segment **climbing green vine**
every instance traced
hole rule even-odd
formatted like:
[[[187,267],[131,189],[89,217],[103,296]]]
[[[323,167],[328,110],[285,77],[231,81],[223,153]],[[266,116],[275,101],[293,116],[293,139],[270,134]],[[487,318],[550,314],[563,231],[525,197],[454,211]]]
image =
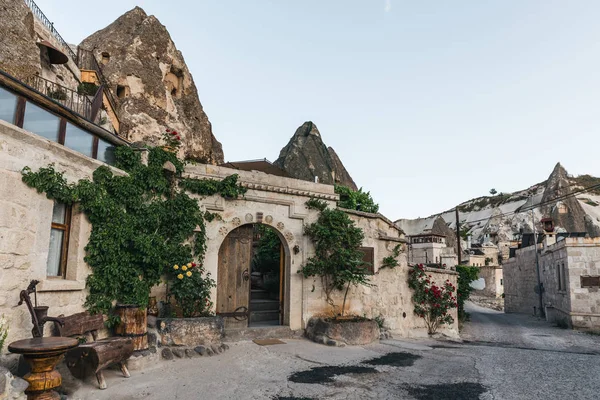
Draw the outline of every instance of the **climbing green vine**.
[[[329,209],[325,201],[310,198],[306,203],[307,208],[320,211],[317,221],[305,227],[305,234],[313,241],[315,248],[315,255],[309,258],[305,264],[297,271],[305,277],[320,277],[327,301],[332,308],[335,315],[344,315],[345,303],[351,285],[370,285],[368,273],[363,260],[363,254],[359,249],[364,238],[364,233],[349,217],[345,212],[339,209]],[[331,296],[334,290],[345,290],[343,303],[341,309],[335,303]]]
[[[394,268],[398,266],[399,264],[398,259],[397,259],[400,254],[401,250],[401,244],[397,244],[392,251],[391,255],[383,258],[382,263],[380,269],[383,268]]]
[[[201,264],[206,250],[206,232],[205,219],[214,219],[214,214],[201,212],[198,201],[189,196],[186,191],[208,195],[219,194],[227,198],[234,198],[246,191],[237,181],[237,176],[233,175],[220,182],[215,180],[186,178],[181,180],[184,164],[175,154],[159,148],[149,148],[148,165],[142,163],[140,152],[124,146],[116,149],[116,166],[128,173],[123,175],[115,174],[108,166],[101,166],[94,171],[91,180],[85,179],[69,184],[64,176],[51,165],[34,172],[28,167],[24,168],[22,179],[28,185],[46,194],[48,198],[67,204],[77,203],[80,210],[86,214],[92,227],[84,258],[93,271],[86,280],[89,292],[85,305],[92,312],[108,313],[115,302],[147,306],[150,289],[161,281],[161,277],[173,261],[184,264],[195,261]],[[173,174],[162,168],[166,162],[171,162],[175,168]]]

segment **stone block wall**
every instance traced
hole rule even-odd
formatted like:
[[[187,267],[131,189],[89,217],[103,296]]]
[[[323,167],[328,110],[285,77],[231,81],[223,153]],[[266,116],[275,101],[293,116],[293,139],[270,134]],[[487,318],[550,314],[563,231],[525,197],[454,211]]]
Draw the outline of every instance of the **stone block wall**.
[[[537,282],[534,247],[527,247],[516,252],[516,257],[511,258],[503,263],[503,274],[505,301],[505,311],[532,314],[534,311],[534,307],[538,307],[539,301],[537,295],[534,291]]]
[[[503,282],[502,267],[496,265],[494,266],[485,266],[479,267],[479,278],[482,279],[485,285],[484,289],[474,291],[473,294],[481,296],[492,297],[496,298],[501,296],[503,292]]]
[[[82,311],[86,295],[85,280],[90,271],[83,259],[85,246],[89,236],[90,225],[86,218],[75,209],[73,215],[67,263],[66,279],[46,278],[46,267],[49,247],[53,201],[24,184],[21,179],[21,170],[28,165],[33,171],[53,163],[57,170],[64,172],[69,182],[91,177],[93,171],[102,164],[58,144],[54,143],[0,120],[0,313],[7,317],[10,327],[7,343],[31,336],[32,325],[26,305],[16,307],[20,291],[26,288],[32,279],[39,279],[37,304],[49,306],[49,315],[71,314]]]
[[[398,258],[399,264],[396,268],[381,268],[383,258],[389,256],[398,242],[381,239],[381,233],[385,237],[399,237],[398,231],[391,227],[382,219],[351,215],[352,220],[365,232],[364,247],[374,247],[374,267],[375,273],[371,277],[372,286],[352,287],[347,295],[345,314],[352,314],[369,318],[381,317],[385,319],[385,325],[396,337],[427,337],[427,331],[423,320],[413,313],[412,291],[408,286],[408,263],[405,245],[402,252]],[[308,321],[312,316],[325,316],[333,314],[333,308],[327,304],[326,299],[320,280],[321,279],[307,279],[306,286],[310,289],[305,299],[304,320]],[[440,284],[448,279],[456,286],[457,280],[457,273],[453,271],[427,268],[427,272],[432,276],[432,280]],[[439,331],[453,337],[458,336],[458,327],[456,309],[451,312],[456,322],[452,325],[442,327]],[[334,296],[334,303],[341,307],[343,300],[343,292],[336,292]]]

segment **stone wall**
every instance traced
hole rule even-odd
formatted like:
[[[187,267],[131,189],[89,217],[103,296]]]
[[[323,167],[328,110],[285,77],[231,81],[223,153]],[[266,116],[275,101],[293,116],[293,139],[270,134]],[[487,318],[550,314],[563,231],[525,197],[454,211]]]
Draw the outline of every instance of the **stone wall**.
[[[389,256],[398,242],[389,239],[401,237],[397,229],[384,220],[376,217],[373,213],[370,218],[363,215],[351,215],[352,220],[365,232],[364,247],[374,247],[374,273],[371,277],[372,286],[351,287],[347,297],[345,312],[351,314],[372,318],[381,317],[385,319],[385,325],[397,337],[427,337],[427,331],[423,320],[413,313],[412,292],[408,286],[408,266],[406,250],[406,245],[402,244],[402,252],[398,258],[399,264],[396,268],[381,268],[383,258]],[[319,279],[309,279],[306,285],[306,307],[303,314],[306,323],[311,316],[332,315],[332,308],[327,304],[325,294]],[[433,281],[441,283],[449,279],[452,283],[456,284],[457,273],[453,271],[427,268],[427,272],[431,274]],[[458,328],[455,308],[451,313],[455,319],[455,324],[440,329],[441,332],[454,337],[458,336]],[[341,306],[343,302],[343,293],[337,292],[334,297],[335,304]]]
[[[600,238],[567,238],[548,246],[544,246],[539,256],[540,274],[544,290],[543,295],[543,302],[548,320],[561,325],[567,325],[575,328],[600,330],[600,287],[581,287],[581,276],[600,276]],[[535,254],[532,246],[517,251],[516,256],[505,263],[503,267],[505,288],[505,308],[507,312],[522,312],[531,313],[534,306],[538,307],[538,296],[532,291],[536,284],[535,265]],[[564,284],[559,285],[559,275],[564,264]]]
[[[505,302],[505,311],[532,314],[534,311],[534,307],[538,307],[539,301],[538,297],[534,290],[537,285],[535,258],[534,247],[528,247],[523,249],[517,250],[515,257],[505,261],[502,267],[503,271]]]
[[[478,288],[473,292],[474,295],[492,297],[498,297],[502,295],[503,291],[503,283],[502,266],[485,266],[479,267],[479,277],[484,285],[484,289],[477,290]]]
[[[69,182],[91,177],[93,170],[104,164],[0,120],[0,314],[5,314],[11,326],[6,343],[31,336],[32,323],[25,304],[16,308],[20,291],[26,288],[30,280],[38,279],[38,304],[49,306],[49,315],[71,314],[83,311],[83,304],[86,296],[85,280],[90,271],[84,260],[84,248],[87,242],[91,226],[84,215],[75,209],[73,214],[67,261],[66,279],[50,279],[45,276],[50,236],[53,201],[24,184],[21,179],[21,170],[27,165],[34,170],[52,163],[57,170],[64,172]]]

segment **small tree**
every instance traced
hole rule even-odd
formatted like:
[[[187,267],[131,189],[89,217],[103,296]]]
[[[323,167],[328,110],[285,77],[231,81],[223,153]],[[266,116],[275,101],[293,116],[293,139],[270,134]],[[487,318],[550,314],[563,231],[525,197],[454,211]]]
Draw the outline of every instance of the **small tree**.
[[[497,194],[497,192],[495,188],[494,188],[493,188],[488,192],[493,196]]]
[[[345,186],[339,185],[335,185],[335,193],[339,195],[340,199],[338,203],[338,207],[354,210],[372,213],[377,213],[379,209],[379,205],[375,203],[369,192],[364,192],[361,187],[357,192]]]
[[[458,310],[458,314],[459,320],[464,320],[467,316],[464,310],[464,304],[469,297],[473,289],[470,284],[474,281],[478,279],[479,275],[479,269],[475,267],[460,265],[456,267],[456,270],[459,274],[458,281],[457,300]]]
[[[457,288],[448,280],[441,285],[436,285],[431,276],[426,274],[423,264],[413,265],[409,271],[409,278],[408,283],[410,288],[414,290],[412,298],[414,305],[414,313],[425,320],[427,328],[429,334],[434,334],[441,324],[453,324],[454,318],[449,314],[449,310],[458,306],[457,299],[453,294]]]
[[[334,314],[338,308],[332,298],[332,293],[336,290],[341,291],[345,289],[344,298],[340,313],[343,317],[348,292],[351,286],[370,285],[365,264],[362,260],[363,254],[359,249],[364,238],[362,230],[356,226],[346,213],[338,209],[329,209],[324,201],[312,199],[307,202],[307,208],[320,210],[319,219],[314,223],[305,227],[305,233],[313,242],[315,246],[315,256],[309,258],[304,266],[298,270],[305,278],[319,276],[321,279],[327,302],[333,308]]]

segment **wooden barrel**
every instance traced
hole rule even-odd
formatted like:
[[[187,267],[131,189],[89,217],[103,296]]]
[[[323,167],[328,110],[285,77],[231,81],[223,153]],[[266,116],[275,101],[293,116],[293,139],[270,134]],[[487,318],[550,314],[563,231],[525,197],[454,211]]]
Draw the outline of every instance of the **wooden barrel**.
[[[115,314],[119,316],[121,321],[115,328],[115,335],[132,338],[133,344],[134,351],[143,350],[148,349],[147,328],[147,320],[146,309],[135,305],[125,305],[117,304],[115,307]]]

